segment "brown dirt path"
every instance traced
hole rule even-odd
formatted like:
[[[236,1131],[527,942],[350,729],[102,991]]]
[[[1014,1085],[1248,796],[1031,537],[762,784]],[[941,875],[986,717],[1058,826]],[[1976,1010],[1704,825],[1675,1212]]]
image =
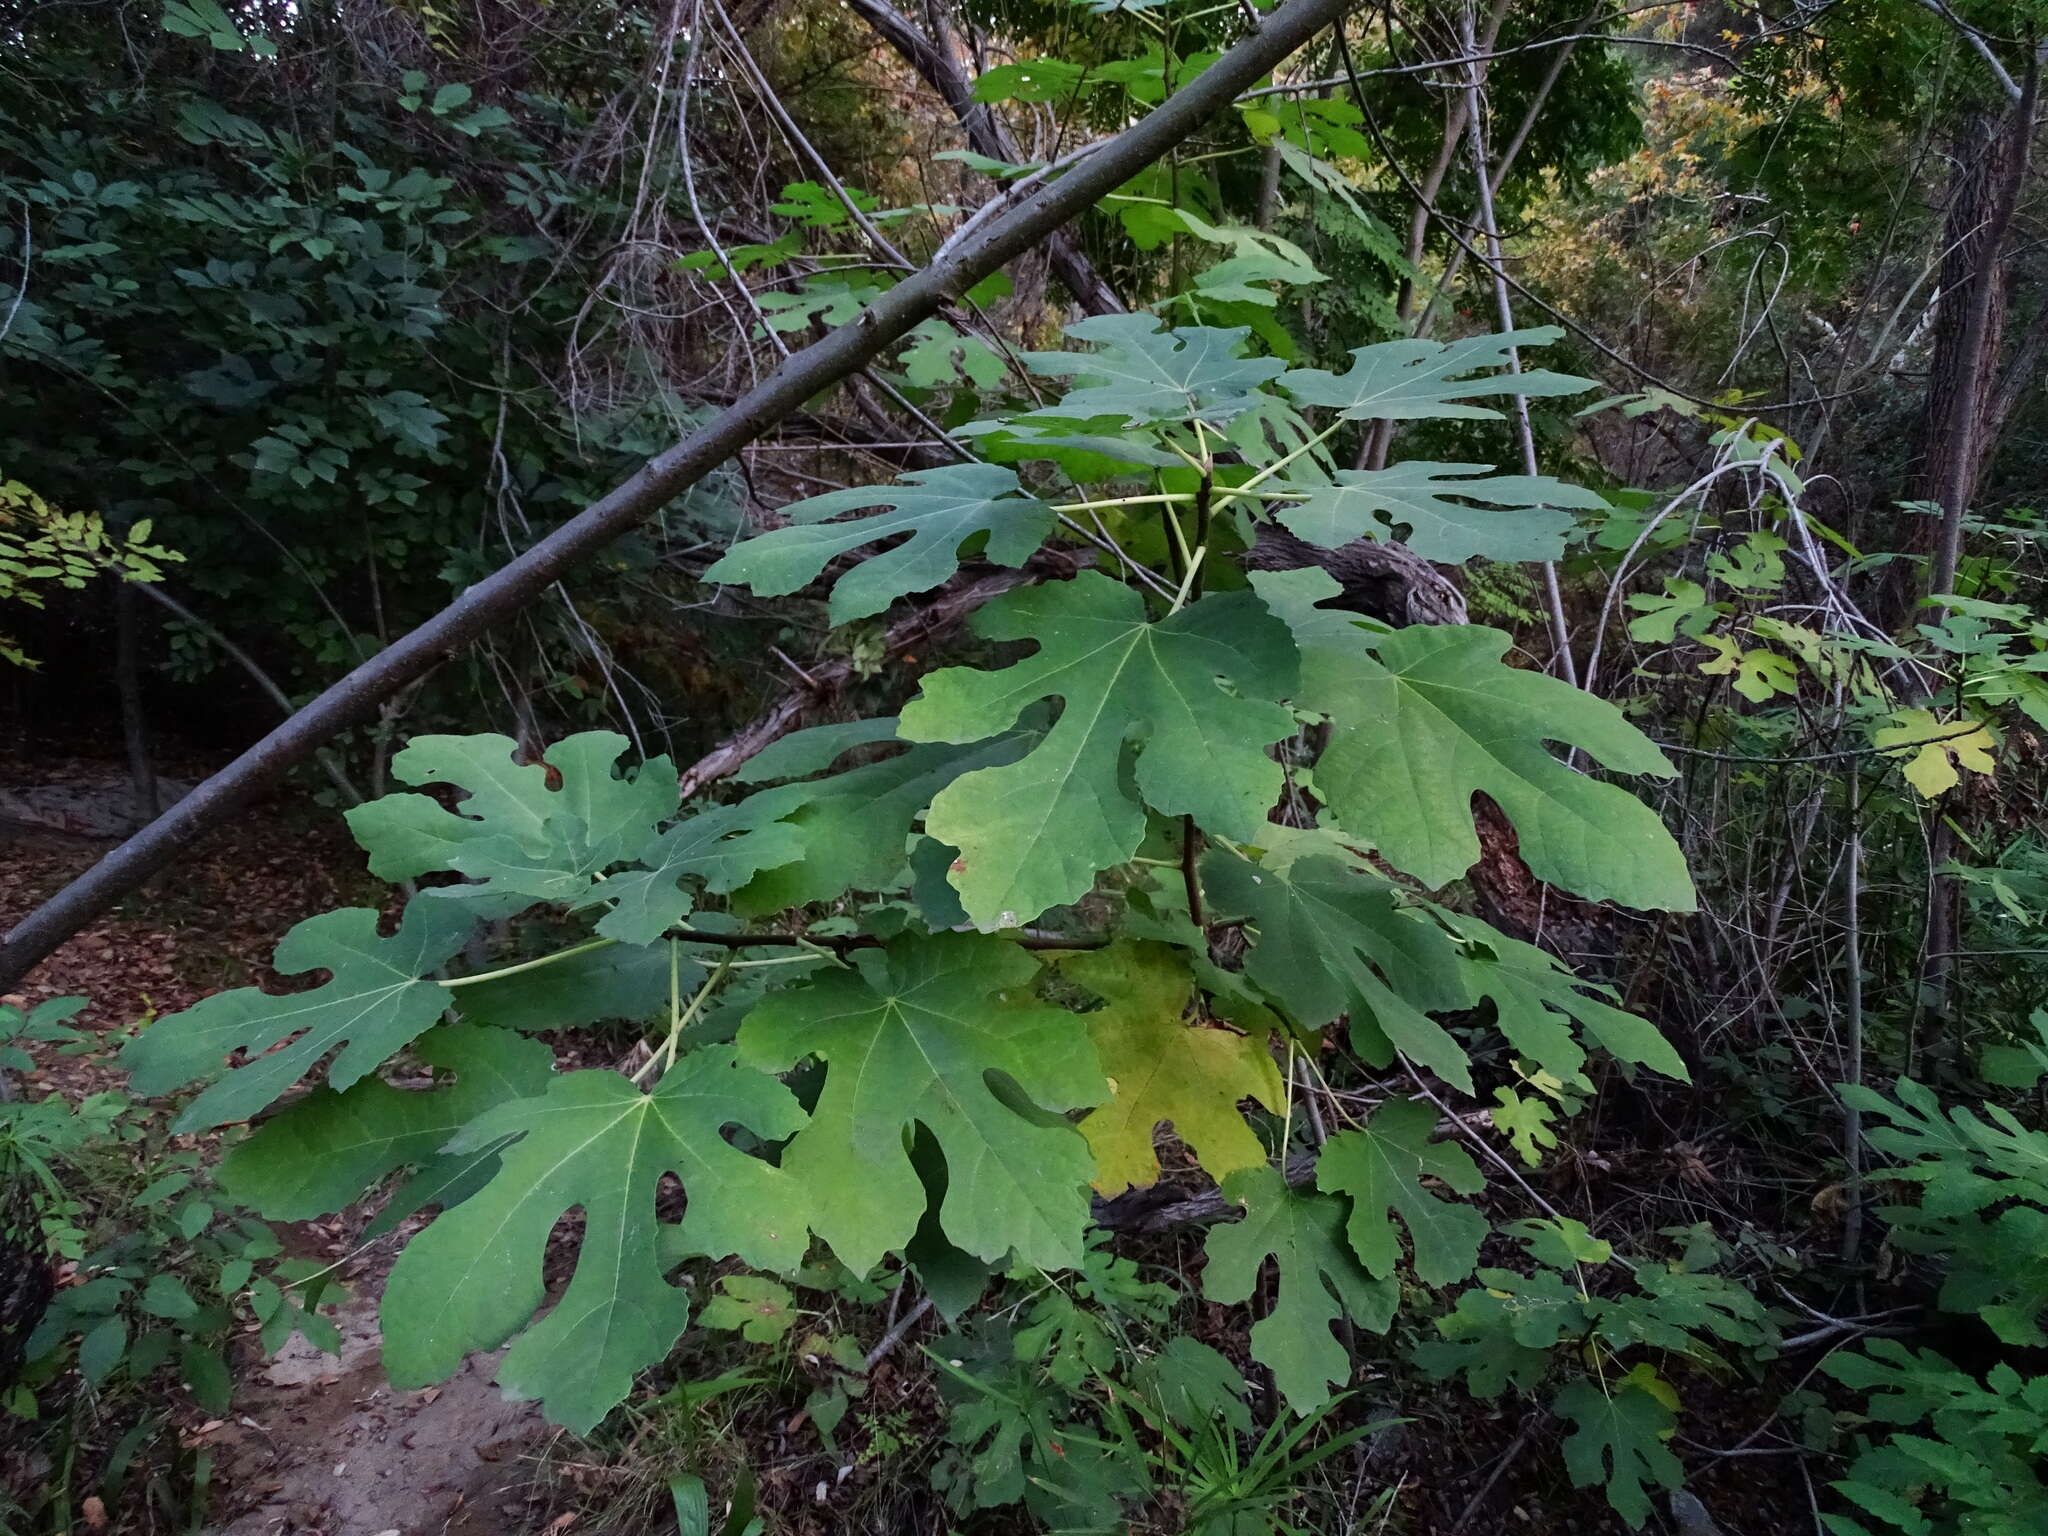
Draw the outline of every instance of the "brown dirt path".
[[[532,1404],[507,1402],[490,1381],[496,1357],[476,1359],[442,1386],[409,1393],[392,1390],[381,1371],[375,1300],[397,1245],[386,1239],[344,1265],[341,1275],[354,1293],[335,1316],[344,1342],[340,1356],[323,1355],[299,1338],[268,1363],[249,1349],[229,1415],[212,1420],[186,1401],[178,1415],[186,1442],[213,1455],[210,1536],[484,1536],[508,1536],[527,1527],[522,1491],[532,1462],[520,1453],[541,1440],[546,1428]],[[83,995],[91,1002],[71,1023],[104,1038],[106,1049],[72,1057],[43,1052],[22,1085],[29,1098],[57,1091],[71,1097],[124,1084],[113,1054],[135,1026],[228,987],[276,981],[267,961],[276,942],[300,919],[339,905],[380,903],[388,898],[331,810],[277,800],[238,820],[55,953],[7,1001],[30,1007],[52,997]],[[0,933],[99,857],[113,841],[0,821]],[[0,788],[118,779],[118,769],[94,761],[0,758]],[[280,1230],[290,1247],[337,1259],[349,1253],[357,1215],[347,1212],[326,1223]]]
[[[528,1461],[522,1454],[548,1433],[533,1404],[507,1401],[491,1382],[497,1356],[475,1358],[444,1384],[418,1391],[395,1391],[382,1375],[374,1302],[362,1297],[345,1304],[335,1318],[343,1339],[340,1356],[321,1355],[299,1339],[238,1387],[234,1419],[207,1433],[235,1505],[247,1506],[233,1521],[213,1527],[214,1536],[275,1536],[317,1532],[324,1536],[480,1536],[523,1529]]]

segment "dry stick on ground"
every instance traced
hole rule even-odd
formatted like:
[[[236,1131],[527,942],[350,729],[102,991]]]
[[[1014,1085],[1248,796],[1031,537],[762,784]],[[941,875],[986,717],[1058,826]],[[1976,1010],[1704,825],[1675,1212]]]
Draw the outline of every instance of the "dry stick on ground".
[[[0,948],[0,990],[10,990],[41,960],[249,803],[343,728],[372,716],[382,700],[467,647],[496,624],[517,613],[576,565],[664,507],[767,430],[864,366],[924,320],[1158,159],[1341,14],[1347,0],[1287,0],[1257,30],[1145,118],[1067,167],[1065,173],[988,219],[953,249],[886,293],[853,322],[789,358],[734,404],[432,618],[332,685],[293,716],[27,917]]]
[[[1548,1414],[1539,1410],[1526,1417],[1517,1435],[1497,1458],[1487,1478],[1471,1496],[1460,1515],[1450,1528],[1448,1536],[1456,1536],[1467,1528],[1483,1502],[1518,1459],[1533,1438],[1539,1427],[1547,1421]]]

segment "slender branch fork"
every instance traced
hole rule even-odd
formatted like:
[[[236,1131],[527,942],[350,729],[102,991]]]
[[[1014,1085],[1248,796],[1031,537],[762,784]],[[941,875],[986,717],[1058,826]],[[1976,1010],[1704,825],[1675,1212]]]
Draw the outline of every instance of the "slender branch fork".
[[[1484,119],[1486,107],[1482,69],[1476,61],[1468,67],[1465,95],[1467,106],[1467,142],[1474,171],[1483,239],[1502,330],[1511,334],[1515,328],[1515,317],[1507,284],[1494,202],[1494,173],[1487,154]],[[1565,681],[1576,687],[1579,680],[1555,561],[1544,561],[1542,567],[1554,664]],[[1513,396],[1514,419],[1525,471],[1532,478],[1541,474],[1526,395],[1518,393]],[[1469,3],[1460,15],[1461,38],[1469,54],[1476,54],[1474,9]],[[1509,374],[1518,375],[1523,371],[1518,347],[1510,345],[1507,352]]]

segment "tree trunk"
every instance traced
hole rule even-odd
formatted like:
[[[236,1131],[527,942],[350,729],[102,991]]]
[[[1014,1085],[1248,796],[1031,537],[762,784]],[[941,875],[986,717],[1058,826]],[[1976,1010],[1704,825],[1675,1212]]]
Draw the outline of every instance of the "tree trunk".
[[[1923,414],[1920,495],[1944,508],[1928,590],[1943,593],[1952,589],[1962,516],[1974,494],[1981,469],[1995,447],[1995,435],[1982,429],[1992,397],[2004,328],[2007,286],[2002,257],[2025,160],[2032,111],[2029,99],[2008,118],[1982,109],[1966,113],[1953,139],[1951,190],[1946,215],[1934,354]]]
[[[137,608],[131,583],[115,576],[113,589],[116,625],[115,675],[124,743],[134,801],[136,826],[146,825],[160,814],[161,807],[141,689]]]
[[[1931,596],[1953,593],[1961,556],[1963,524],[1984,467],[1997,445],[1988,419],[1997,408],[1997,369],[2005,315],[2004,251],[2028,168],[2039,77],[2038,59],[2030,64],[2018,102],[2004,120],[1978,110],[1966,116],[1956,137],[1954,186],[1946,221],[1947,247],[1933,371],[1927,401],[1927,450],[1922,480],[1943,511],[1926,590]],[[1960,949],[1961,892],[1955,877],[1945,872],[1954,855],[1955,834],[1948,816],[1935,810],[1928,843],[1930,886],[1921,986],[1927,1028],[1911,1032],[1914,1042],[1938,1040],[1947,1027],[1955,953]]]

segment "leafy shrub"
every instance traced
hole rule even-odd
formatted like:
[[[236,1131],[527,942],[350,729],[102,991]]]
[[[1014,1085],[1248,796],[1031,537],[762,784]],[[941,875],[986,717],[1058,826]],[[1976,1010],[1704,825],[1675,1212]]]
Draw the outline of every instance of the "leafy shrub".
[[[859,619],[947,580],[967,553],[1018,566],[1076,509],[1162,556],[1161,570],[1113,566],[1005,593],[975,616],[984,639],[1033,647],[1006,665],[934,670],[897,717],[799,731],[751,763],[743,799],[682,807],[667,758],[619,771],[624,737],[583,732],[526,761],[504,736],[419,736],[391,762],[402,791],[348,813],[376,876],[432,879],[388,934],[368,907],[310,918],[278,946],[276,968],[329,979],[288,996],[232,991],[151,1026],[123,1057],[143,1093],[205,1083],[174,1123],[191,1132],[253,1119],[325,1059],[325,1084],[265,1120],[226,1159],[226,1188],[271,1218],[313,1217],[401,1175],[382,1220],[440,1207],[400,1256],[383,1297],[384,1359],[395,1383],[421,1385],[510,1340],[498,1379],[578,1431],[598,1423],[685,1332],[694,1307],[667,1275],[685,1261],[737,1259],[756,1275],[711,1301],[712,1325],[747,1324],[821,1244],[861,1285],[912,1272],[936,1299],[1001,1265],[1051,1277],[1018,1321],[969,1334],[941,1483],[959,1509],[1037,1498],[1049,1518],[1104,1520],[1149,1477],[1072,1392],[1110,1367],[1114,1319],[1152,1306],[1132,1276],[1086,1243],[1090,1193],[1154,1181],[1153,1127],[1169,1119],[1242,1217],[1209,1233],[1202,1294],[1226,1306],[1260,1300],[1249,1343],[1294,1415],[1316,1414],[1354,1369],[1338,1325],[1384,1334],[1401,1308],[1401,1272],[1440,1286],[1471,1274],[1488,1221],[1466,1198],[1485,1184],[1468,1153],[1434,1143],[1436,1111],[1395,1097],[1324,1144],[1312,1189],[1280,1176],[1298,1126],[1273,1058],[1343,1024],[1366,1071],[1404,1067],[1481,1097],[1500,1075],[1576,1103],[1593,1050],[1679,1078],[1686,1066],[1658,1031],[1541,951],[1427,898],[1480,857],[1472,796],[1500,805],[1533,872],[1589,898],[1684,910],[1694,898],[1681,852],[1648,807],[1551,755],[1553,741],[1621,773],[1670,774],[1662,754],[1605,702],[1505,661],[1506,634],[1462,625],[1391,630],[1326,604],[1339,590],[1321,570],[1242,573],[1227,558],[1269,518],[1326,545],[1399,536],[1438,559],[1555,555],[1588,493],[1540,477],[1475,475],[1470,465],[1336,469],[1325,446],[1353,421],[1486,414],[1472,398],[1575,393],[1583,381],[1505,363],[1548,332],[1360,348],[1342,374],[1246,354],[1246,333],[1119,314],[1070,326],[1083,348],[1022,358],[1064,396],[969,433],[1007,462],[961,464],[787,508],[788,525],[737,545],[707,574],[775,594],[826,578],[835,619]],[[1750,1340],[1761,1325],[1726,1282],[1642,1268],[1635,1302],[1581,1300],[1536,1356],[1578,1331],[1681,1351],[1699,1330]],[[1583,1420],[1578,1472],[1612,1450],[1611,1499],[1640,1522],[1642,1477],[1671,1482],[1658,1383],[1638,1373],[1605,1421],[1576,1383],[1558,1401]],[[644,1065],[560,1073],[539,1033],[618,1019],[652,1027]],[[1324,810],[1314,827],[1273,822],[1288,770],[1269,750],[1308,717],[1330,727],[1311,771]],[[548,1234],[573,1209],[585,1233],[562,1298],[538,1318]],[[479,927],[516,920],[557,947],[463,970]],[[1213,962],[1207,926],[1226,919],[1250,941],[1240,971]],[[433,1074],[423,1090],[378,1075],[393,1060]],[[671,1174],[685,1189],[680,1220],[655,1197]],[[1270,1486],[1216,1471],[1256,1505]],[[1249,1464],[1295,1456],[1286,1432]]]
[[[2048,1377],[2029,1377],[2003,1361],[1979,1379],[1938,1353],[1879,1338],[1859,1352],[1831,1355],[1825,1367],[1836,1380],[1868,1395],[1860,1414],[1869,1424],[1895,1426],[1882,1437],[1861,1439],[1862,1450],[1835,1488],[1858,1508],[1858,1517],[1828,1516],[1829,1527],[1842,1536],[1870,1536],[1869,1519],[1908,1536],[2016,1536],[2048,1526],[2048,1486],[2040,1475],[2048,1449]],[[1918,1203],[1881,1206],[1893,1246],[1942,1264],[1941,1309],[1977,1320],[2007,1347],[2037,1348],[2048,1342],[2040,1323],[2048,1298],[2048,1134],[2029,1129],[2001,1105],[1944,1107],[1929,1088],[1901,1079],[1890,1099],[1861,1087],[1842,1090],[1854,1105],[1886,1122],[1867,1133],[1873,1146],[1901,1161],[1886,1177],[1922,1187]],[[2012,1060],[2007,1076],[2031,1080]]]
[[[1453,1310],[1435,1322],[1440,1338],[1415,1349],[1416,1363],[1438,1379],[1459,1375],[1475,1396],[1495,1398],[1511,1385],[1525,1391],[1549,1386],[1552,1409],[1574,1426],[1563,1447],[1568,1467],[1577,1486],[1605,1485],[1608,1501],[1634,1526],[1650,1513],[1648,1487],[1677,1488],[1683,1469],[1666,1444],[1675,1429],[1678,1393],[1656,1367],[1667,1358],[1721,1365],[1713,1341],[1734,1346],[1753,1358],[1768,1358],[1777,1343],[1777,1327],[1764,1306],[1742,1285],[1711,1270],[1719,1255],[1696,1243],[1676,1262],[1618,1260],[1610,1245],[1570,1218],[1519,1221],[1504,1229],[1519,1238],[1538,1267],[1526,1274],[1494,1267],[1477,1271],[1480,1286],[1461,1292]]]
[[[2011,1365],[1997,1365],[1982,1382],[1931,1350],[1914,1350],[1894,1340],[1879,1339],[1860,1352],[1832,1355],[1824,1368],[1846,1386],[1869,1393],[1862,1415],[1871,1423],[1898,1426],[1876,1443],[1868,1443],[1834,1487],[1866,1516],[1906,1536],[2021,1536],[2048,1528],[2048,1485],[2040,1473],[2048,1461],[2048,1377],[2023,1377]],[[1825,1523],[1838,1536],[1871,1536],[1872,1527],[1853,1517],[1828,1515]]]
[[[26,1219],[15,1233],[10,1264],[64,1269],[39,1318],[15,1319],[27,1365],[0,1401],[0,1412],[23,1429],[57,1410],[57,1433],[76,1417],[67,1372],[93,1397],[133,1388],[134,1413],[122,1408],[106,1418],[136,1420],[103,1472],[111,1482],[169,1420],[160,1402],[163,1373],[171,1373],[209,1416],[227,1413],[231,1394],[230,1341],[252,1327],[264,1351],[273,1353],[297,1333],[330,1352],[341,1346],[334,1324],[317,1311],[333,1285],[330,1267],[286,1257],[274,1232],[222,1195],[207,1175],[208,1156],[195,1147],[173,1145],[158,1114],[118,1093],[98,1091],[74,1103],[59,1093],[0,1104],[0,1184],[25,1195]],[[28,1012],[0,1004],[0,1073],[28,1067],[27,1040],[74,1052],[96,1043],[62,1023],[85,1004],[83,998],[59,998]]]

